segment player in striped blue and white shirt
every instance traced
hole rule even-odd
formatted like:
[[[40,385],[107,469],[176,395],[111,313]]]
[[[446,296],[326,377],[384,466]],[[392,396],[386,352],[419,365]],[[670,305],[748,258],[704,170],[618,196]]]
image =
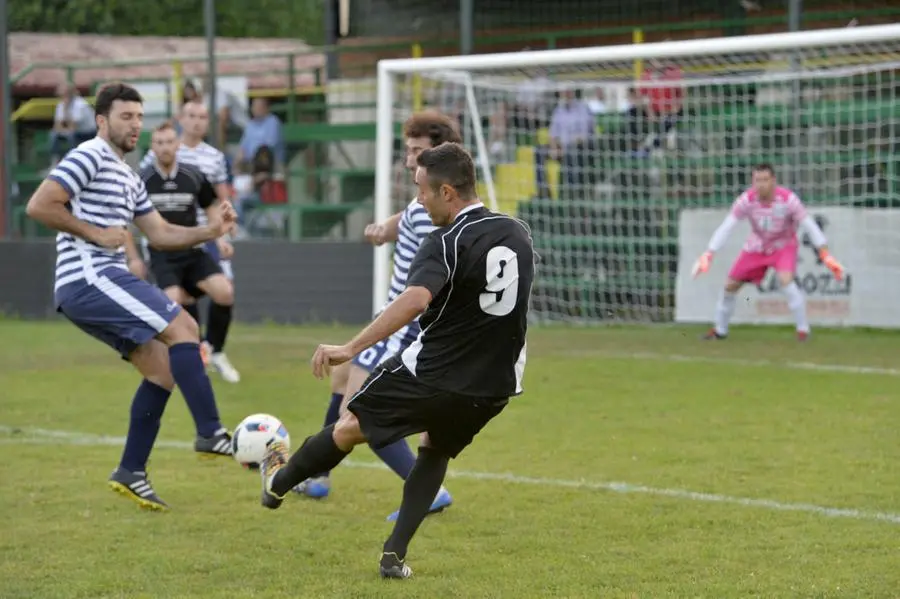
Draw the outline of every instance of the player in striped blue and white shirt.
[[[69,152],[34,193],[27,206],[27,216],[58,232],[54,291],[57,309],[80,329],[112,347],[145,377],[133,398],[129,429],[121,461],[108,480],[111,487],[148,509],[163,510],[168,507],[158,496],[147,478],[146,467],[168,399],[176,383],[187,401],[197,426],[196,451],[204,454],[230,455],[230,436],[221,424],[212,388],[201,359],[197,323],[158,288],[132,275],[128,269],[124,247],[132,221],[156,246],[165,249],[186,249],[224,235],[232,228],[236,216],[230,204],[222,204],[209,223],[202,227],[181,227],[167,222],[152,206],[142,180],[122,158],[135,147],[142,128],[143,114],[142,98],[134,88],[117,82],[104,87],[96,97],[97,136]]]
[[[410,266],[422,241],[435,228],[425,208],[414,198],[405,208],[382,223],[369,225],[365,232],[367,240],[376,245],[394,241],[393,267],[387,303],[391,302],[404,291]],[[325,427],[334,424],[345,409],[347,401],[359,391],[366,379],[382,362],[409,346],[419,335],[420,329],[417,320],[362,352],[351,361],[334,368],[331,375],[332,396],[325,418]],[[462,143],[455,121],[449,117],[436,111],[429,110],[413,114],[404,125],[406,152],[406,167],[413,175],[417,166],[416,159],[423,150],[448,142]],[[406,440],[401,440],[375,452],[392,470],[405,480],[415,464],[416,458]],[[319,499],[326,497],[330,491],[329,473],[325,472],[300,483],[294,490],[302,495]],[[442,486],[431,507],[431,514],[450,506],[452,499],[448,491]],[[397,519],[396,511],[387,520]]]
[[[226,159],[222,152],[203,141],[209,129],[208,108],[201,101],[184,103],[180,116],[180,123],[182,127],[181,142],[176,154],[176,161],[198,168],[214,186],[219,202],[226,202],[230,200]],[[232,305],[218,305],[211,300],[207,317],[207,327],[204,344],[213,365],[225,381],[235,383],[240,382],[240,374],[231,363],[224,350],[232,318]],[[224,238],[206,244],[206,249],[219,264],[227,278],[233,281],[233,271],[230,259],[234,251],[232,245]],[[156,157],[151,149],[140,162],[141,170],[153,164]],[[200,324],[201,320],[196,304],[187,304],[185,308]],[[193,298],[202,297],[202,291],[195,289],[186,289]],[[206,214],[198,209],[198,224],[205,224]]]

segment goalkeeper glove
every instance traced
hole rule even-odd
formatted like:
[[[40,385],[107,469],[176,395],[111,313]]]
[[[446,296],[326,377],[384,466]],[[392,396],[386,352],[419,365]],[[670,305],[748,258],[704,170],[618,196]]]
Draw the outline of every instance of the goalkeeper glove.
[[[695,278],[701,274],[705,274],[709,269],[712,261],[713,255],[712,251],[705,251],[698,259],[695,263],[692,269],[692,277]]]
[[[842,280],[845,270],[843,266],[832,256],[830,254],[827,249],[823,248],[819,250],[819,256],[825,266],[832,272],[835,279],[839,281]]]

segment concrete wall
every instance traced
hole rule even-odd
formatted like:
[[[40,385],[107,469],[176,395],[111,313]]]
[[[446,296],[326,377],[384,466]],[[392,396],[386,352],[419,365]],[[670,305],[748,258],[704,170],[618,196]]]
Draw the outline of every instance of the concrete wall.
[[[365,323],[371,318],[373,252],[370,245],[359,243],[336,243],[238,242],[234,259],[236,297],[235,320],[246,322],[272,321],[286,323]],[[53,241],[33,241],[29,242],[0,242],[0,313],[30,318],[47,318],[55,315],[53,304],[53,279],[56,255]]]

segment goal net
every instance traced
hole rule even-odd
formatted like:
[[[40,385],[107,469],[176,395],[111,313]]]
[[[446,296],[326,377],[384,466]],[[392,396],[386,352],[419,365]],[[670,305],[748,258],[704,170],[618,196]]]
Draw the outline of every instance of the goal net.
[[[399,124],[418,107],[433,107],[457,116],[479,168],[480,193],[486,204],[529,223],[540,258],[533,295],[533,315],[541,321],[672,321],[675,317],[680,264],[695,259],[737,195],[749,186],[753,164],[772,163],[780,184],[793,188],[813,211],[838,219],[831,209],[894,208],[898,200],[900,133],[900,24],[744,37],[550,51],[385,61],[379,64],[379,83],[376,215],[388,217],[414,194],[396,168],[403,155]],[[391,253],[385,248],[376,253],[375,304],[383,302]],[[807,294],[821,293],[824,303],[843,293],[838,285],[826,285],[814,274],[815,282],[803,284]],[[897,242],[897,236],[883,223],[880,240],[865,236],[856,243]],[[698,304],[711,306],[722,280],[717,276],[712,289]],[[835,224],[824,228],[830,239],[840,235]],[[745,229],[732,234],[739,249]],[[679,299],[684,305],[693,302],[690,294]]]

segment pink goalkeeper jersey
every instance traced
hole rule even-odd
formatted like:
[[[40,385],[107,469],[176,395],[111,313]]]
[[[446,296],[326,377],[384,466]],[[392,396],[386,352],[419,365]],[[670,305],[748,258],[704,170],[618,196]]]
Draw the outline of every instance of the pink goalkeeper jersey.
[[[751,188],[737,198],[732,207],[732,215],[739,220],[748,219],[752,230],[743,247],[744,251],[751,252],[771,253],[788,245],[797,243],[797,231],[801,223],[807,216],[806,210],[800,198],[790,189],[783,187],[775,187],[773,201],[765,206],[759,201],[756,191]]]

